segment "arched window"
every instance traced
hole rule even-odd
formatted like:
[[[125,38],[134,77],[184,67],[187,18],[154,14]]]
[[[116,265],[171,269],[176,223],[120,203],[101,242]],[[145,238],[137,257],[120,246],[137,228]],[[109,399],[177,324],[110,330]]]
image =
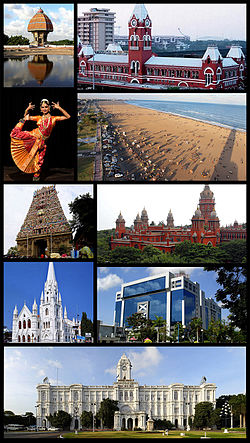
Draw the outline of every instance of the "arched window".
[[[19,321],[19,329],[21,329],[21,321]]]
[[[218,84],[221,80],[222,71],[220,67],[219,66],[216,72],[216,78]]]
[[[49,315],[49,311],[47,307],[45,310],[45,315]]]
[[[21,342],[21,338],[19,334],[18,337],[18,342]]]
[[[25,336],[23,334],[22,341],[23,342],[25,342]]]
[[[28,328],[31,328],[31,320],[29,318],[27,322]]]
[[[211,84],[212,84],[213,80],[213,76],[214,72],[211,68],[207,68],[204,72],[205,76],[205,86],[207,86]]]
[[[23,320],[23,329],[26,329],[26,322],[27,321]]]
[[[28,335],[27,341],[30,342],[30,335]]]

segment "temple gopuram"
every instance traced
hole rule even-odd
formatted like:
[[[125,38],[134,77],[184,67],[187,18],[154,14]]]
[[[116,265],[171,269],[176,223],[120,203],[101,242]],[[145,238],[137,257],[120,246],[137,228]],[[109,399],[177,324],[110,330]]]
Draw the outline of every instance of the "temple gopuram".
[[[19,255],[29,257],[38,258],[45,254],[46,247],[50,254],[53,253],[59,253],[60,248],[64,247],[68,255],[72,247],[72,234],[70,226],[65,216],[59,200],[55,185],[44,187],[34,192],[32,202],[25,219],[16,239]]]

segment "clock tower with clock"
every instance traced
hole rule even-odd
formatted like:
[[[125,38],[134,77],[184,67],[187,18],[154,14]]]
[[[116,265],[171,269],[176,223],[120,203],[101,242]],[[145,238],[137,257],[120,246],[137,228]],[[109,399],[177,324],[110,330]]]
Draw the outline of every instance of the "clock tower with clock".
[[[130,361],[128,358],[124,353],[117,364],[117,380],[131,380],[131,370],[132,366]]]
[[[129,81],[132,83],[141,83],[145,82],[146,70],[145,66],[145,62],[152,56],[152,40],[151,35],[152,23],[149,17],[147,10],[143,4],[137,4],[134,9],[129,21],[129,50],[128,48],[129,56]]]

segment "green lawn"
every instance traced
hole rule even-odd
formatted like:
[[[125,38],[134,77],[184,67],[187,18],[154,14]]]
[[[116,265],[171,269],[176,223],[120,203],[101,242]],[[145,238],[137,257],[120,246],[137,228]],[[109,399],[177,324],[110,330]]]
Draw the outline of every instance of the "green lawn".
[[[93,151],[95,147],[95,143],[81,143],[78,147],[78,152],[83,151]]]
[[[88,181],[89,180],[93,180],[94,163],[94,159],[92,158],[84,157],[86,158],[82,158],[78,159],[78,180]]]
[[[70,433],[64,435],[64,438],[133,438],[137,439],[142,438],[198,438],[205,436],[205,431],[192,431],[188,432],[178,430],[180,431],[169,431],[169,435],[167,436],[160,432],[119,431],[95,431],[97,432],[88,431],[78,432],[78,434]],[[221,431],[206,431],[206,436],[212,438],[246,438],[246,432],[234,432],[225,434]],[[185,436],[181,436],[181,433],[185,434]]]

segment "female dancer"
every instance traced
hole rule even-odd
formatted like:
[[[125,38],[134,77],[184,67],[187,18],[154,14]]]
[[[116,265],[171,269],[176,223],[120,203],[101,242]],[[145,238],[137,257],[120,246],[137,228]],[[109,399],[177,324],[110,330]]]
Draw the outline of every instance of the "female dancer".
[[[56,122],[69,119],[70,115],[65,110],[60,107],[59,102],[56,103],[52,102],[53,109],[57,109],[62,112],[63,116],[52,116],[50,113],[50,105],[48,99],[42,99],[40,104],[41,116],[30,116],[28,112],[36,107],[30,102],[29,105],[25,111],[24,118],[19,120],[19,122],[11,132],[11,154],[15,163],[22,172],[34,174],[33,181],[39,181],[40,177],[41,169],[46,151],[46,146],[45,142],[49,137]],[[24,131],[22,129],[26,120],[37,121],[37,128],[31,131]]]

